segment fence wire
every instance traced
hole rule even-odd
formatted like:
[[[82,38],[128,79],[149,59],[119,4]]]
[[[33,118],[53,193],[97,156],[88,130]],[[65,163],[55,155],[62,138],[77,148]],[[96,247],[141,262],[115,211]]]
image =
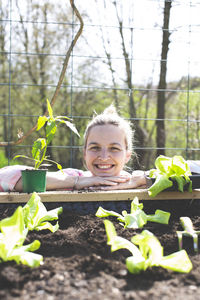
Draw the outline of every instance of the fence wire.
[[[92,116],[93,110],[101,110],[114,101],[114,96],[119,102],[119,107],[125,117],[145,128],[147,137],[143,144],[135,143],[135,150],[141,152],[146,158],[141,162],[144,167],[152,166],[158,147],[155,141],[155,128],[159,121],[165,121],[166,139],[164,150],[167,155],[181,154],[190,159],[199,159],[200,141],[199,125],[200,121],[199,101],[200,87],[199,67],[200,63],[199,55],[200,51],[200,26],[198,19],[200,11],[200,2],[196,1],[129,0],[107,1],[101,0],[84,2],[80,0],[76,0],[75,4],[84,20],[84,32],[72,52],[65,79],[62,85],[60,98],[62,110],[59,114],[66,113],[78,126],[83,136],[83,127]],[[8,0],[6,4],[0,3],[1,13],[0,25],[1,31],[1,50],[0,101],[0,140],[9,144],[0,148],[0,158],[6,164],[11,164],[14,153],[31,151],[32,139],[27,139],[26,143],[12,146],[11,142],[17,138],[16,131],[22,126],[24,131],[30,129],[34,122],[44,109],[40,98],[50,98],[57,85],[58,78],[66,50],[74,37],[79,25],[69,3],[61,1],[55,5],[54,1],[45,1],[41,4],[37,1],[27,1],[24,8],[24,2],[19,0]],[[81,161],[82,140],[78,141],[72,133],[68,133],[67,140],[63,143],[65,133],[61,134],[56,142],[49,147],[50,154],[63,162],[64,166],[80,167]],[[156,99],[159,91],[164,91],[167,98],[166,105],[166,113],[164,119],[156,117]],[[161,60],[162,34],[165,30],[171,35],[167,60]],[[160,63],[167,63],[167,85],[165,89],[158,89]],[[163,28],[163,10],[166,2],[172,3],[169,28]],[[135,104],[136,112],[131,117],[128,104],[132,98],[137,99]],[[127,78],[126,61],[130,62],[131,87]],[[120,37],[120,28],[122,32]]]

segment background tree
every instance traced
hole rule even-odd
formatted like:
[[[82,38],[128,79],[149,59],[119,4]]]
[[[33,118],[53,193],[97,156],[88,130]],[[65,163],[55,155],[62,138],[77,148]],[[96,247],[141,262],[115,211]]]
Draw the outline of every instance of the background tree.
[[[199,125],[198,97],[200,88],[198,73],[196,77],[181,73],[181,77],[167,82],[166,72],[168,66],[168,73],[178,71],[174,65],[171,69],[168,51],[169,44],[164,46],[164,40],[169,40],[169,27],[163,23],[168,20],[163,14],[171,4],[172,13],[170,19],[171,44],[170,56],[177,42],[182,38],[182,43],[188,44],[188,35],[176,36],[186,29],[180,18],[174,19],[174,11],[190,5],[186,3],[169,1],[136,1],[130,0],[124,1],[102,0],[87,2],[76,0],[85,24],[83,32],[69,59],[69,63],[61,85],[54,110],[56,115],[65,114],[72,118],[81,136],[80,140],[63,127],[59,131],[50,148],[52,157],[66,167],[70,166],[79,168],[83,166],[82,159],[83,134],[87,123],[95,112],[101,113],[108,104],[114,103],[118,109],[120,114],[131,121],[136,130],[135,134],[136,140],[134,147],[138,155],[138,160],[130,163],[131,168],[152,168],[157,154],[157,142],[163,142],[158,148],[165,148],[165,154],[170,156],[176,154],[198,159],[198,151],[193,149],[187,150],[190,146],[199,149]],[[0,97],[0,140],[7,143],[0,142],[0,151],[11,159],[16,153],[30,154],[32,140],[36,138],[38,132],[34,132],[19,146],[9,145],[11,152],[8,151],[8,141],[16,139],[18,131],[26,133],[35,123],[37,117],[45,111],[46,98],[50,99],[53,97],[65,56],[65,52],[69,47],[72,40],[79,27],[79,22],[70,7],[70,1],[61,0],[57,2],[50,0],[41,2],[37,0],[12,0],[12,21],[9,20],[11,0],[1,6],[2,17],[0,21],[1,34]],[[142,3],[148,8],[148,19]],[[180,55],[184,52],[184,46],[182,46]],[[185,134],[176,135],[179,130]],[[196,50],[191,43],[191,49]],[[177,20],[181,21],[174,25]]]
[[[157,147],[157,156],[161,155],[165,155],[165,135],[166,137],[165,130],[165,113],[166,91],[166,85],[167,63],[167,58],[169,47],[170,40],[169,39],[170,35],[169,28],[170,15],[171,7],[171,1],[165,1],[165,2],[163,18],[163,26],[162,47],[161,55],[160,68],[160,78],[158,86],[157,97],[157,123],[156,121],[157,129],[156,137]]]

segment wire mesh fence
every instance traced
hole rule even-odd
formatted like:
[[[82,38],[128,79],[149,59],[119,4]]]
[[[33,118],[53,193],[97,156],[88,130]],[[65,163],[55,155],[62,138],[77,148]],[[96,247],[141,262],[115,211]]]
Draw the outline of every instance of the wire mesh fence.
[[[50,156],[64,166],[82,168],[82,153],[83,135],[85,127],[95,111],[99,113],[112,102],[116,106],[120,114],[132,122],[136,132],[134,148],[138,155],[139,167],[147,168],[152,167],[155,157],[160,153],[170,156],[178,154],[190,159],[199,159],[200,141],[200,112],[199,105],[200,83],[199,71],[200,63],[199,55],[200,51],[200,26],[199,22],[200,2],[194,0],[186,1],[138,0],[116,1],[92,0],[84,1],[78,0],[74,2],[84,22],[83,31],[72,51],[68,65],[54,108],[55,115],[64,115],[71,117],[81,136],[81,139],[65,128],[59,129],[56,138],[48,149]],[[56,88],[66,53],[80,26],[79,21],[69,1],[36,1],[8,0],[0,3],[0,46],[1,69],[0,76],[0,156],[1,165],[13,164],[14,154],[30,154],[32,142],[39,135],[35,131],[23,143],[13,144],[19,137],[33,127],[39,115],[45,113],[47,97],[51,101]],[[162,114],[158,113],[161,108]],[[132,164],[137,164],[135,160]]]

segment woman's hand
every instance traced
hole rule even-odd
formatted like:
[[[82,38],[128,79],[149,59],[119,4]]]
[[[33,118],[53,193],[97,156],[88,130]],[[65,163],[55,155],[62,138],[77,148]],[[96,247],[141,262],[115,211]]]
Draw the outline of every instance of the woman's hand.
[[[80,176],[75,186],[75,189],[79,190],[84,189],[97,190],[101,190],[101,187],[113,187],[113,189],[116,189],[117,186],[121,184],[125,184],[129,181],[131,177],[126,175],[122,176],[104,177],[93,176],[89,177]]]
[[[89,188],[91,189],[96,190],[103,190],[107,191],[112,190],[133,189],[138,188],[147,188],[146,183],[146,179],[145,175],[143,171],[134,171],[127,181],[120,182],[116,182],[115,184],[110,185],[106,185],[94,187]]]

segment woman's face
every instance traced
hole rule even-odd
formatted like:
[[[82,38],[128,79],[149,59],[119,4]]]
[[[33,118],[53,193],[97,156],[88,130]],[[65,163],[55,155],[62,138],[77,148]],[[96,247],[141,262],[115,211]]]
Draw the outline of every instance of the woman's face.
[[[124,131],[120,128],[116,126],[112,125],[99,125],[92,128],[89,132],[84,153],[84,157],[86,165],[89,171],[95,176],[119,176],[125,165],[129,160],[131,156],[131,152],[126,149],[125,135]]]

